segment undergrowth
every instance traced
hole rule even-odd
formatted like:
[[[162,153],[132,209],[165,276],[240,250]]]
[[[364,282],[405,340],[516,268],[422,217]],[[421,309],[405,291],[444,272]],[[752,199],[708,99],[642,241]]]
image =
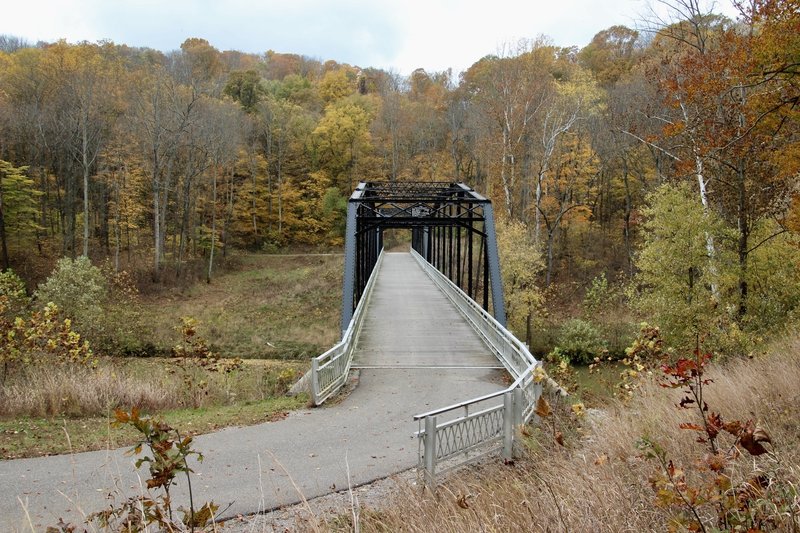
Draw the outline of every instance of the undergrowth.
[[[574,413],[565,401],[536,407],[541,412],[552,411],[538,428],[524,428],[523,441],[527,443],[522,457],[511,466],[490,461],[445,478],[435,495],[409,484],[383,505],[358,512],[360,532],[439,531],[800,531],[800,448],[796,409],[800,402],[800,340],[793,340],[778,348],[775,354],[749,360],[728,361],[723,365],[710,364],[700,351],[657,371],[663,378],[638,380],[633,393],[601,410],[590,410],[584,414]],[[342,531],[332,519],[330,529]]]

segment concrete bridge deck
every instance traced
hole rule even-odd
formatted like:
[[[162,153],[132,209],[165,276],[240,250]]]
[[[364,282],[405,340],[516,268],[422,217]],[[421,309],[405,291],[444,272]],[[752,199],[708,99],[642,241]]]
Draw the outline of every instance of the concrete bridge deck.
[[[195,438],[195,447],[205,455],[204,463],[190,465],[195,471],[193,483],[194,502],[216,501],[225,511],[223,517],[255,513],[300,501],[302,496],[310,498],[348,487],[348,477],[354,487],[416,466],[417,457],[416,424],[411,418],[415,414],[502,389],[503,370],[498,370],[498,363],[474,332],[407,253],[387,253],[369,305],[354,364],[360,371],[360,385],[343,401],[319,408],[293,412],[285,420],[246,427],[230,428]],[[140,482],[133,468],[134,458],[124,456],[124,449],[81,453],[67,456],[0,461],[0,531],[31,531],[21,501],[25,503],[33,527],[38,531],[62,518],[79,524],[82,515],[105,508],[110,493],[120,501],[139,492]],[[173,491],[175,506],[188,504],[185,479]]]

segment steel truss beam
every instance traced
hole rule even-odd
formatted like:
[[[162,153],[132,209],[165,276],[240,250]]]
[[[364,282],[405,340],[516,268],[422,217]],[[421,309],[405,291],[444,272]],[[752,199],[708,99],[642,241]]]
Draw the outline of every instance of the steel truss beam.
[[[348,204],[345,244],[345,263],[341,320],[342,331],[346,330],[383,246],[383,230],[393,228],[410,228],[412,232],[412,247],[423,257],[488,311],[491,303],[491,311],[497,321],[505,327],[506,319],[493,213],[491,202],[463,183],[435,182],[361,182],[350,197]]]

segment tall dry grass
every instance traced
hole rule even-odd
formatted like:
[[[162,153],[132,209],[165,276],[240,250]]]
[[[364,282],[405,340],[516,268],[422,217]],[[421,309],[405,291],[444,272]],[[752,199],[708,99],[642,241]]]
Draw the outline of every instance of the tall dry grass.
[[[659,472],[658,462],[645,458],[635,443],[645,436],[662,445],[670,459],[686,471],[690,484],[699,475],[693,467],[708,449],[694,441],[697,434],[679,428],[680,422],[695,421],[693,412],[675,407],[681,396],[680,390],[668,390],[651,384],[629,406],[615,405],[601,412],[592,412],[583,427],[571,428],[577,436],[563,448],[552,442],[550,427],[536,430],[532,444],[514,465],[501,465],[497,461],[463,470],[444,481],[435,495],[408,485],[379,509],[364,509],[360,514],[360,531],[463,532],[553,531],[632,532],[669,530],[675,511],[658,506],[650,479]],[[800,339],[785,344],[777,355],[752,360],[731,362],[711,369],[708,375],[715,381],[706,388],[709,407],[728,419],[755,419],[771,434],[777,459],[767,456],[741,458],[732,471],[734,486],[755,470],[772,471],[791,487],[800,488],[800,377]],[[794,492],[793,519],[784,515],[775,530],[800,531],[800,500]],[[332,529],[348,529],[352,524],[342,525],[342,516],[328,523]],[[705,518],[712,522],[714,513],[706,508]],[[561,419],[568,419],[563,405]]]
[[[106,358],[95,369],[78,365],[42,365],[30,366],[0,386],[0,416],[106,416],[113,408],[134,406],[149,412],[185,407],[201,407],[213,405],[228,405],[237,402],[262,400],[284,394],[301,373],[302,365],[297,363],[260,364],[256,362],[245,364],[243,368],[230,373],[209,372],[201,368],[181,368],[171,360],[125,360]]]

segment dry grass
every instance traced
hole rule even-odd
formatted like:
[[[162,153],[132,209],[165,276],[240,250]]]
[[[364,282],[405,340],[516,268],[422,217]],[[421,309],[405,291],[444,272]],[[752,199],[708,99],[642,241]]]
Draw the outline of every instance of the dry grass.
[[[210,284],[198,283],[181,289],[177,288],[142,298],[143,322],[147,324],[148,341],[154,345],[156,353],[168,353],[179,337],[175,330],[182,316],[192,316],[199,321],[198,334],[209,341],[210,349],[223,357],[298,359],[307,360],[322,353],[338,341],[340,334],[341,285],[343,257],[339,255],[289,255],[244,254],[238,258],[240,269],[219,274]]]
[[[173,403],[170,391],[154,382],[132,379],[128,375],[114,371],[111,367],[104,367],[94,371],[84,367],[73,368],[68,371],[54,371],[52,367],[39,367],[28,370],[26,379],[20,379],[0,389],[0,415],[7,416],[89,415],[109,412],[113,408],[125,405],[138,406],[150,410],[159,410]]]
[[[501,532],[516,531],[665,531],[670,529],[670,511],[655,504],[655,493],[648,478],[660,470],[656,461],[645,459],[636,444],[644,435],[664,446],[668,456],[685,469],[691,482],[694,464],[705,452],[705,447],[695,442],[695,434],[678,428],[681,422],[692,421],[693,412],[676,408],[681,392],[650,386],[628,407],[617,405],[593,414],[583,428],[562,427],[577,433],[565,449],[554,444],[548,430],[536,430],[525,457],[512,466],[491,463],[469,469],[446,480],[435,495],[409,486],[380,508],[361,510],[360,531],[462,532],[467,531]],[[800,486],[800,429],[796,410],[800,403],[800,339],[781,346],[776,355],[748,361],[736,361],[710,371],[714,383],[707,388],[709,406],[729,419],[756,419],[772,436],[779,463],[767,456],[739,459],[732,474],[734,486],[755,469],[771,470],[796,487]],[[342,515],[329,523],[331,529],[347,529],[353,526]],[[795,491],[795,528],[800,528],[800,502]],[[796,531],[787,520],[778,526],[779,530]]]
[[[79,366],[33,366],[0,388],[0,416],[8,417],[27,416],[39,417],[46,416],[105,416],[115,408],[129,408],[133,406],[148,412],[185,407],[201,407],[213,405],[229,405],[239,402],[258,401],[285,394],[291,384],[301,375],[307,365],[294,362],[246,362],[244,368],[229,373],[209,372],[199,368],[182,369],[172,360],[113,359],[106,357],[95,369]]]

